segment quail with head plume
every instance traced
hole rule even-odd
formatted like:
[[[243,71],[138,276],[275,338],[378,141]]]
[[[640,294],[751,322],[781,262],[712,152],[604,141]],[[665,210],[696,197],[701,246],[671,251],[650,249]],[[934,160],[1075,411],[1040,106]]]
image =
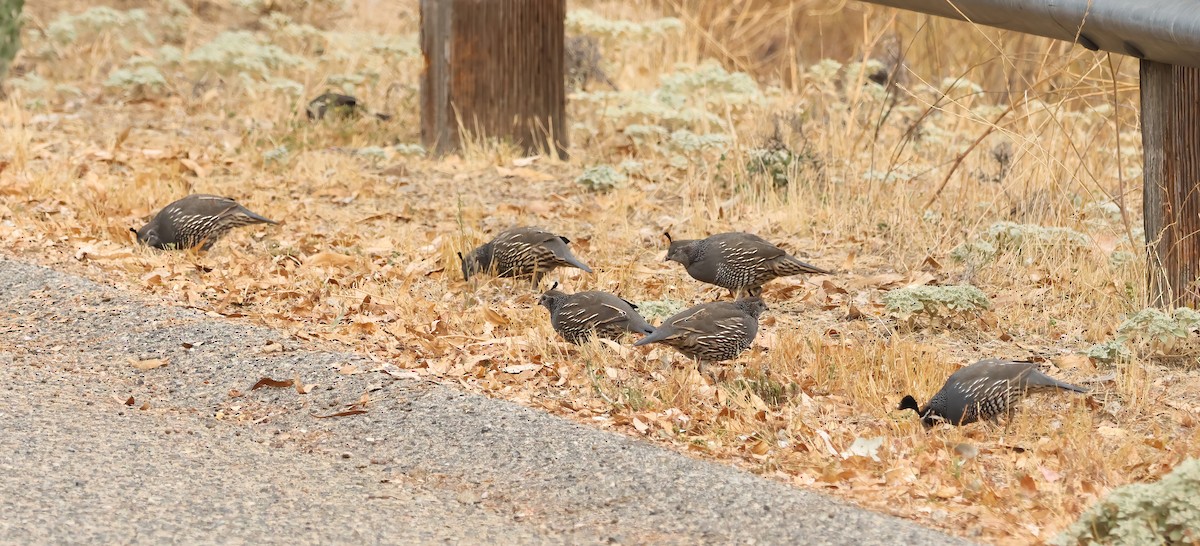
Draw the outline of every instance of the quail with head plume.
[[[151,221],[140,229],[134,230],[139,242],[160,249],[188,249],[198,246],[203,250],[209,250],[214,243],[235,227],[264,223],[269,224],[278,223],[251,211],[229,198],[204,194],[193,194],[171,203],[158,212]]]
[[[665,261],[674,261],[682,264],[693,279],[728,289],[736,299],[744,294],[755,296],[760,295],[763,284],[778,277],[800,274],[829,274],[830,272],[799,260],[778,247],[755,235],[742,232],[731,232],[713,235],[704,239],[692,240],[673,240],[668,233],[664,233],[670,243]]]
[[[487,272],[502,277],[531,278],[533,284],[537,285],[545,274],[558,267],[571,266],[592,274],[592,269],[572,254],[568,246],[570,239],[536,227],[519,227],[504,231],[488,242],[478,247],[466,255],[459,253],[464,279],[468,281],[473,274]]]
[[[916,411],[925,426],[930,427],[941,420],[956,425],[965,425],[982,419],[996,421],[999,416],[1009,414],[1027,393],[1042,390],[1058,389],[1084,393],[1087,389],[1056,380],[1039,371],[1034,363],[993,359],[986,359],[961,368],[949,377],[942,388],[932,397],[924,407],[919,407],[914,397],[906,395],[898,406],[900,410],[910,409]]]
[[[574,344],[584,343],[594,334],[607,339],[616,339],[627,332],[649,334],[655,331],[636,310],[638,306],[613,294],[600,291],[590,291],[567,294],[557,289],[557,283],[540,297],[539,304],[549,309],[552,327],[565,340]]]
[[[702,362],[716,362],[734,359],[752,344],[757,334],[760,315],[767,307],[760,297],[749,297],[730,302],[714,302],[697,305],[667,318],[649,335],[636,342],[633,346],[641,346],[653,343],[662,343],[672,347],[686,356]]]

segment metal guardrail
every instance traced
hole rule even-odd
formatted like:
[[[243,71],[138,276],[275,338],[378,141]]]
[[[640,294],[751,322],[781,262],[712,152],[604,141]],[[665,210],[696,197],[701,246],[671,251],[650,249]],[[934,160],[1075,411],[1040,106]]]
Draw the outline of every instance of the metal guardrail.
[[[1200,1],[1194,0],[862,0],[870,3],[972,22],[977,24],[1074,42],[1092,50],[1103,50],[1167,64],[1200,67]]]

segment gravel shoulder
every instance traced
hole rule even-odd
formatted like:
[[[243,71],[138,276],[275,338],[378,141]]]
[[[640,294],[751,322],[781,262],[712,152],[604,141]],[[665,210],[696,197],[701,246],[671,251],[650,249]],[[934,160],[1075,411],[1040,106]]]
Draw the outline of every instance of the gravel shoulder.
[[[592,429],[540,411],[410,378],[383,363],[293,340],[278,332],[185,309],[157,305],[98,283],[0,256],[0,370],[9,390],[0,400],[0,514],[0,543],[411,543],[450,542],[522,544],[556,543],[957,544],[965,541],[899,519],[864,510],[822,494],[792,488],[734,468],[695,459],[629,437]],[[294,387],[250,389],[263,376],[281,380],[297,377],[314,388],[302,395]],[[133,362],[163,359],[166,365],[141,371]]]

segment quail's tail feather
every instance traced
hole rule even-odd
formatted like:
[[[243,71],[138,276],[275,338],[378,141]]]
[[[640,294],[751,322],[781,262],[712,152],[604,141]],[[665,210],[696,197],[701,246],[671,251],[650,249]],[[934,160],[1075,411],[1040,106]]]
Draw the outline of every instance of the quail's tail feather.
[[[1043,374],[1038,373],[1036,378],[1031,378],[1031,385],[1045,387],[1052,387],[1064,390],[1080,393],[1085,393],[1089,392],[1089,389],[1054,379]]]
[[[592,269],[572,254],[568,252],[563,256],[563,260],[568,264],[572,266],[582,270],[588,273],[595,273]]]
[[[244,207],[239,207],[237,212],[254,221],[246,223],[256,223],[277,224],[278,222],[274,221],[247,209]]]
[[[641,346],[665,340],[669,337],[669,329],[665,328],[654,329],[646,336],[634,343],[633,346]]]
[[[832,271],[821,268],[789,256],[789,259],[785,265],[786,269],[795,269],[799,273],[825,275],[832,274]]]

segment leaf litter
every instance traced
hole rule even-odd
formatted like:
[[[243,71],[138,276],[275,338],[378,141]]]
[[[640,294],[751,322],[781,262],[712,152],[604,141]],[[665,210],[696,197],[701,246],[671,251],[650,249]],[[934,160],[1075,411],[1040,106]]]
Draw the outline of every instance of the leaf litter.
[[[1075,224],[1077,204],[1066,194],[1036,212],[1087,235],[1097,249],[1045,245],[997,254],[985,265],[958,263],[949,252],[1004,219],[996,207],[978,209],[985,218],[953,218],[954,207],[939,212],[950,227],[936,231],[906,208],[923,190],[903,183],[882,188],[858,175],[868,169],[854,153],[829,152],[827,179],[799,180],[778,194],[746,190],[740,173],[722,171],[721,151],[668,152],[632,147],[604,112],[585,100],[572,102],[580,164],[498,150],[439,159],[393,156],[386,162],[334,151],[418,140],[415,110],[398,112],[395,122],[292,123],[294,101],[231,79],[224,88],[131,102],[84,79],[94,72],[82,66],[119,65],[125,54],[114,42],[60,46],[85,55],[35,69],[43,79],[84,89],[86,101],[15,89],[14,108],[0,114],[7,125],[29,108],[57,120],[0,135],[0,148],[20,152],[0,159],[0,244],[7,253],[115,283],[170,303],[276,327],[297,339],[333,343],[392,365],[379,371],[391,377],[442,381],[745,468],[774,480],[828,491],[867,506],[988,541],[1022,543],[1045,539],[1117,485],[1157,478],[1200,449],[1196,422],[1200,382],[1194,369],[1171,368],[1149,358],[1104,367],[1080,354],[1133,313],[1127,292],[1142,283],[1140,269],[1109,265],[1108,256],[1133,249],[1117,228]],[[515,224],[542,224],[567,236],[598,275],[560,269],[549,276],[571,290],[609,290],[633,301],[686,306],[727,296],[693,281],[662,260],[662,231],[700,235],[737,229],[753,231],[838,272],[829,276],[781,279],[764,287],[770,306],[757,347],[730,364],[726,380],[715,383],[670,351],[630,349],[629,340],[572,346],[558,340],[529,285],[501,279],[463,281],[456,254]],[[957,366],[985,356],[1039,358],[1055,364],[1054,375],[1077,381],[1113,374],[1088,397],[1037,397],[1027,403],[1004,431],[987,425],[924,431],[911,415],[893,410],[903,392],[926,398]],[[160,253],[134,245],[129,231],[173,198],[197,191],[226,194],[284,223],[235,231],[209,252]],[[882,296],[891,289],[960,284],[978,285],[991,303],[991,315],[950,325],[903,325],[889,318]],[[844,128],[858,123],[838,90],[813,83],[795,98],[830,123],[807,122],[808,138],[851,151]],[[296,48],[312,65],[283,69],[277,76],[313,82],[347,69],[380,70],[388,81],[415,82],[420,68],[412,57],[388,64],[356,54],[352,69]],[[635,154],[643,169],[603,195],[574,183],[586,164],[616,164]],[[354,12],[335,25],[415,36],[415,6],[384,23]],[[216,419],[263,419],[244,392],[234,388]],[[961,209],[1012,198],[996,185],[963,185]],[[187,43],[206,43],[231,22],[190,17]],[[627,55],[624,60],[651,90],[668,64]],[[749,112],[735,129],[753,136],[771,112],[739,105],[720,117]],[[933,169],[947,159],[931,145],[905,159]],[[368,397],[315,418],[361,416],[373,401]],[[315,387],[294,376],[250,388],[293,388],[301,396]],[[880,128],[881,138],[899,142],[909,127],[895,118]],[[937,117],[937,131],[970,134],[972,126]],[[373,105],[387,103],[382,88],[356,91]],[[65,4],[49,2],[36,8],[50,21]],[[357,364],[341,363],[337,373],[375,373]],[[1079,119],[1071,127],[1100,128],[1112,123]],[[288,141],[277,161],[262,157]],[[276,342],[261,348],[265,354],[286,350]],[[668,123],[686,123],[680,111]]]

